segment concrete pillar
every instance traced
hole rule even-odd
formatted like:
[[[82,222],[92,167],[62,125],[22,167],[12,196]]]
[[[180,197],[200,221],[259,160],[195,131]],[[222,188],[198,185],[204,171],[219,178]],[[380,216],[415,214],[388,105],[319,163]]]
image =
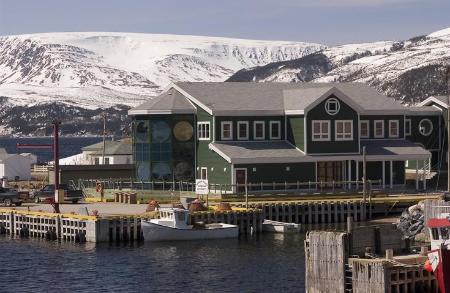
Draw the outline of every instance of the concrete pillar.
[[[393,162],[391,159],[390,164],[390,187],[392,190],[393,186]]]
[[[385,162],[383,159],[382,164],[382,183],[383,189],[386,189],[385,170]]]

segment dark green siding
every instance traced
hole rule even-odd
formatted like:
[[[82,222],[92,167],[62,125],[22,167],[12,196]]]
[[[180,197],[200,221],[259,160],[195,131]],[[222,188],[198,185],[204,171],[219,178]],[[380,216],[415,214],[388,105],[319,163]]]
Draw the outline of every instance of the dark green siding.
[[[330,153],[359,153],[359,138],[358,115],[356,111],[342,101],[333,95],[328,98],[336,98],[340,103],[340,111],[334,115],[329,115],[325,110],[325,104],[328,99],[325,100],[306,113],[307,123],[307,139],[306,152],[309,154]],[[331,136],[330,141],[312,141],[312,120],[330,120],[330,134]],[[353,141],[335,141],[335,120],[353,120]]]
[[[374,125],[374,121],[377,120],[383,120],[384,122],[384,137],[382,138],[389,138],[389,120],[398,120],[399,122],[399,137],[397,138],[404,138],[404,118],[406,118],[402,115],[363,115],[365,116],[360,116],[360,121],[364,121],[365,120],[369,121],[369,131],[370,139],[378,139],[380,138],[375,138],[374,134],[375,132]]]
[[[249,183],[273,183],[271,182],[282,183],[286,182],[290,183],[301,182],[315,181],[315,163],[293,163],[291,164],[255,164],[235,165],[234,168],[247,168],[247,179]],[[286,169],[286,166],[290,168],[288,172]],[[253,171],[253,168],[256,168],[256,171]]]
[[[211,131],[210,135],[211,139],[210,141],[197,140],[197,178],[200,178],[201,167],[208,167],[208,177],[209,183],[214,184],[231,184],[231,165],[224,159],[216,153],[209,149],[209,145],[212,141],[213,136],[215,132],[213,128],[213,117],[205,111],[199,107],[197,107],[197,121],[209,121]]]
[[[383,176],[382,175],[383,173],[382,162],[375,162],[369,161],[371,162],[367,162],[366,169],[366,175],[368,180],[382,180]],[[405,184],[405,161],[393,161],[393,184]],[[385,184],[388,186],[390,183],[390,161],[385,161]],[[359,180],[362,180],[363,174],[363,163],[359,161]]]
[[[238,140],[238,134],[237,125],[238,121],[245,121],[249,122],[249,140],[254,140],[253,121],[265,121],[265,140],[270,140],[270,121],[279,121],[281,124],[281,140],[285,139],[285,116],[261,116],[257,117],[253,116],[231,117],[227,116],[216,116],[215,130],[216,134],[215,135],[216,141],[221,141],[221,121],[232,121],[233,125],[233,139],[234,141]]]
[[[288,140],[299,149],[304,150],[305,130],[304,126],[304,122],[305,120],[303,115],[298,115],[300,116],[288,116],[287,119],[287,132]]]
[[[439,150],[440,128],[440,123],[443,116],[410,116],[406,118],[411,120],[411,135],[406,138],[413,142],[419,143],[429,150],[433,149],[434,150]],[[422,119],[428,119],[432,122],[433,126],[433,130],[429,136],[422,135],[419,131],[419,124]]]

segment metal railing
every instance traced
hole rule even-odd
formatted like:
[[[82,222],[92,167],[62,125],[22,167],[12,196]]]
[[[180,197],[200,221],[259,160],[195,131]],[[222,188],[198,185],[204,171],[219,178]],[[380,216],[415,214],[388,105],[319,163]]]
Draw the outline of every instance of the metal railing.
[[[289,182],[260,182],[259,183],[249,182],[246,184],[218,184],[210,183],[209,186],[210,193],[215,194],[244,194],[247,188],[247,193],[255,194],[266,193],[343,193],[363,192],[363,181],[335,181],[325,182],[327,181]],[[127,189],[149,191],[164,191],[171,192],[175,191],[195,193],[195,183],[183,181],[137,181],[132,178],[123,178],[119,179],[80,179],[76,181],[72,180],[68,183],[76,189],[95,188],[100,182],[105,190],[118,190]],[[395,185],[392,189],[387,186],[383,186],[382,180],[367,180],[367,191],[370,192],[378,190],[383,190],[404,189],[404,185]]]

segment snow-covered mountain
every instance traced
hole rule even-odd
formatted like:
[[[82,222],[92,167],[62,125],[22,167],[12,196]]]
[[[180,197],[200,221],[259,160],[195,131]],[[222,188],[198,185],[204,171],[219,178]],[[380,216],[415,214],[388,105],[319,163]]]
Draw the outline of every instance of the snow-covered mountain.
[[[112,106],[119,104],[134,106],[149,96],[154,96],[172,81],[223,81],[239,69],[299,58],[324,48],[322,45],[296,42],[262,41],[211,37],[125,33],[49,33],[0,37],[0,96],[7,96],[12,104],[27,105],[57,102],[89,108]]]
[[[325,48],[325,46],[311,43],[275,41],[267,41],[193,36],[127,33],[46,33],[0,37],[0,134],[46,134],[50,130],[45,128],[49,120],[57,117],[69,124],[66,132],[79,134],[96,133],[96,116],[107,108],[110,118],[115,133],[121,135],[129,124],[126,115],[127,109],[138,104],[162,91],[172,81],[223,81],[240,69],[268,64],[274,62],[296,59]],[[95,118],[88,119],[89,114]]]
[[[375,87],[386,95],[404,100],[406,102],[414,102],[425,98],[431,95],[446,94],[445,66],[450,64],[450,29],[446,29],[424,36],[420,36],[404,41],[388,41],[359,44],[351,44],[331,47],[299,59],[272,63],[264,66],[241,70],[231,77],[229,81],[272,81],[295,82],[311,81],[316,82],[363,82]]]

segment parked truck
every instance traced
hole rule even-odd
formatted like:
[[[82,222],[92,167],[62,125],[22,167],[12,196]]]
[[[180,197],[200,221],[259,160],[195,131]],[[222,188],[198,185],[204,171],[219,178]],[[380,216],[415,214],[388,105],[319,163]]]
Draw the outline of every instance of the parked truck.
[[[23,203],[19,196],[19,192],[16,190],[8,188],[2,187],[0,185],[0,203],[8,207],[12,206],[14,204],[15,206],[19,206]]]
[[[30,198],[33,199],[35,203],[50,201],[55,195],[55,186],[52,184],[43,187],[42,189],[33,191],[30,194]],[[70,202],[75,204],[79,202],[83,198],[83,194],[82,190],[77,190],[72,188],[65,184],[60,184],[58,188],[64,190],[64,202]]]

